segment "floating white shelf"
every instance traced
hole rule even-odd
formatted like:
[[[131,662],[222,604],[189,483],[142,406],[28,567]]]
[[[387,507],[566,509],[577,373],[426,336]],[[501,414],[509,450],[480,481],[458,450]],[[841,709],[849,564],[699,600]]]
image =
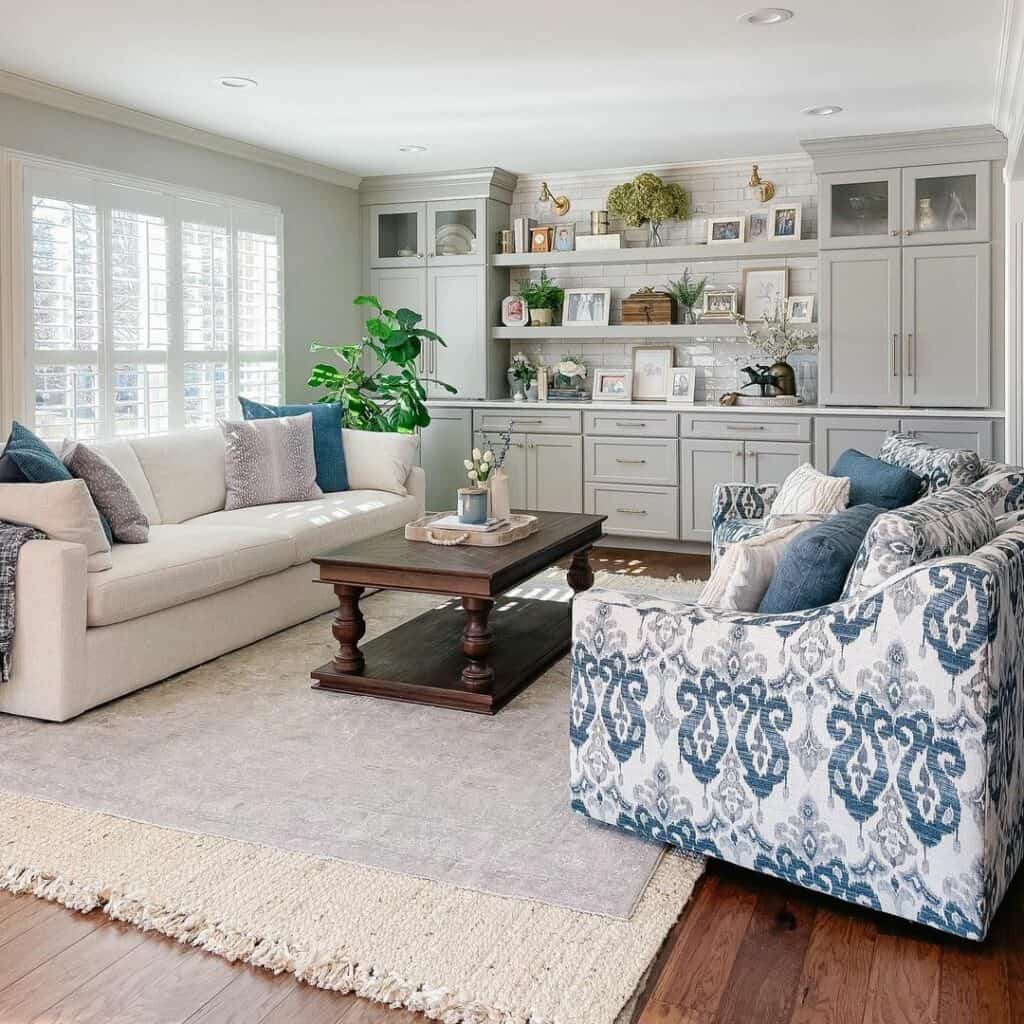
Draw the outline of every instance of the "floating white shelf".
[[[645,339],[743,338],[743,328],[735,323],[695,324],[693,325],[619,325],[576,327],[499,327],[493,329],[492,337],[496,340],[556,339]]]
[[[494,256],[492,262],[495,267],[527,267],[534,268],[581,265],[678,262],[699,262],[721,260],[814,257],[818,256],[818,239],[790,240],[770,240],[741,243],[698,244],[682,246],[642,247],[565,252],[500,254]]]

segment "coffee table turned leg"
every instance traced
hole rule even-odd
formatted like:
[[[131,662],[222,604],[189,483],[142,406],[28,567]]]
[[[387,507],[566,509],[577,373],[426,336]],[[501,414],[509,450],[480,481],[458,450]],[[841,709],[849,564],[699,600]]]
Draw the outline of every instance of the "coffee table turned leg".
[[[469,664],[462,671],[461,680],[467,687],[477,690],[490,688],[494,680],[494,671],[486,662],[493,649],[493,634],[489,628],[488,619],[494,604],[493,600],[474,597],[463,597],[462,602],[466,617],[466,622],[462,637],[462,651],[469,660]]]
[[[567,582],[574,592],[578,593],[589,589],[594,584],[594,574],[590,565],[589,556],[592,548],[589,546],[574,553],[570,567],[567,574]]]
[[[334,589],[339,601],[339,609],[332,623],[332,633],[339,644],[339,649],[333,660],[333,667],[340,672],[350,674],[362,674],[365,665],[364,656],[357,644],[365,632],[365,621],[359,607],[359,599],[364,590],[361,586],[335,584]]]

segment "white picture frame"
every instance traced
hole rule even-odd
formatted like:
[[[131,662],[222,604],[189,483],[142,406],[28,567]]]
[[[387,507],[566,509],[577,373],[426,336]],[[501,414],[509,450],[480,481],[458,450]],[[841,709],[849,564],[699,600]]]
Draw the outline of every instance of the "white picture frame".
[[[693,405],[695,400],[696,367],[672,367],[669,372],[668,386],[665,397],[667,402],[673,405]]]
[[[770,229],[771,223],[770,212],[766,210],[750,212],[747,216],[746,242],[754,242],[767,241],[770,237]]]
[[[609,322],[611,299],[611,288],[576,288],[565,290],[563,300],[562,327],[583,326],[607,326]]]
[[[553,232],[552,252],[571,252],[575,250],[575,225],[570,223],[554,225]]]
[[[674,350],[672,346],[636,346],[632,352],[632,397],[636,400],[649,400],[664,401],[666,397],[668,376],[674,362]]]
[[[730,244],[743,243],[745,239],[745,215],[739,214],[732,216],[713,217],[708,219],[707,228],[707,244],[711,245],[718,244]]]
[[[815,296],[794,296],[787,297],[787,319],[793,324],[813,324],[815,300]]]
[[[743,316],[749,324],[762,319],[767,312],[769,319],[777,319],[788,296],[788,271],[786,266],[765,268],[743,268]]]
[[[773,204],[770,209],[770,237],[776,239],[799,240],[801,236],[801,204],[797,203]]]
[[[706,289],[703,296],[703,307],[701,315],[701,322],[732,322],[738,314],[738,298],[739,294],[735,288],[719,288],[717,289]]]
[[[507,327],[526,327],[529,322],[529,311],[523,299],[517,295],[511,295],[503,299],[501,307],[502,322]]]
[[[632,393],[632,370],[628,368],[619,369],[611,368],[595,368],[593,376],[593,387],[592,398],[596,401],[629,401]]]

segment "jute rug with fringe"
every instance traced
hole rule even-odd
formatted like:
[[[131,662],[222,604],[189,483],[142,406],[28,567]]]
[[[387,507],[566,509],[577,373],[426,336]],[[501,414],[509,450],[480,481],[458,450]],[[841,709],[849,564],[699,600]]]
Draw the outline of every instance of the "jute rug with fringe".
[[[670,852],[660,860],[628,919],[586,912],[540,900],[497,895],[440,881],[235,839],[175,829],[0,791],[0,887],[45,898],[84,912],[99,908],[113,918],[151,929],[230,959],[290,973],[311,984],[418,1011],[450,1024],[611,1024],[620,1018],[703,870],[703,862]],[[598,584],[661,590],[654,580],[601,578]],[[677,585],[672,591],[682,597],[690,588]]]

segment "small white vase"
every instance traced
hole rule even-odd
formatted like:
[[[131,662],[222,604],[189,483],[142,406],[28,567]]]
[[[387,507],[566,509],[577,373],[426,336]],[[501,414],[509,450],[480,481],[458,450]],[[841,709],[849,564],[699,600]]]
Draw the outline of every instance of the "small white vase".
[[[509,483],[507,473],[504,468],[500,467],[493,472],[489,479],[490,515],[496,518],[504,518],[510,515],[510,504]]]

